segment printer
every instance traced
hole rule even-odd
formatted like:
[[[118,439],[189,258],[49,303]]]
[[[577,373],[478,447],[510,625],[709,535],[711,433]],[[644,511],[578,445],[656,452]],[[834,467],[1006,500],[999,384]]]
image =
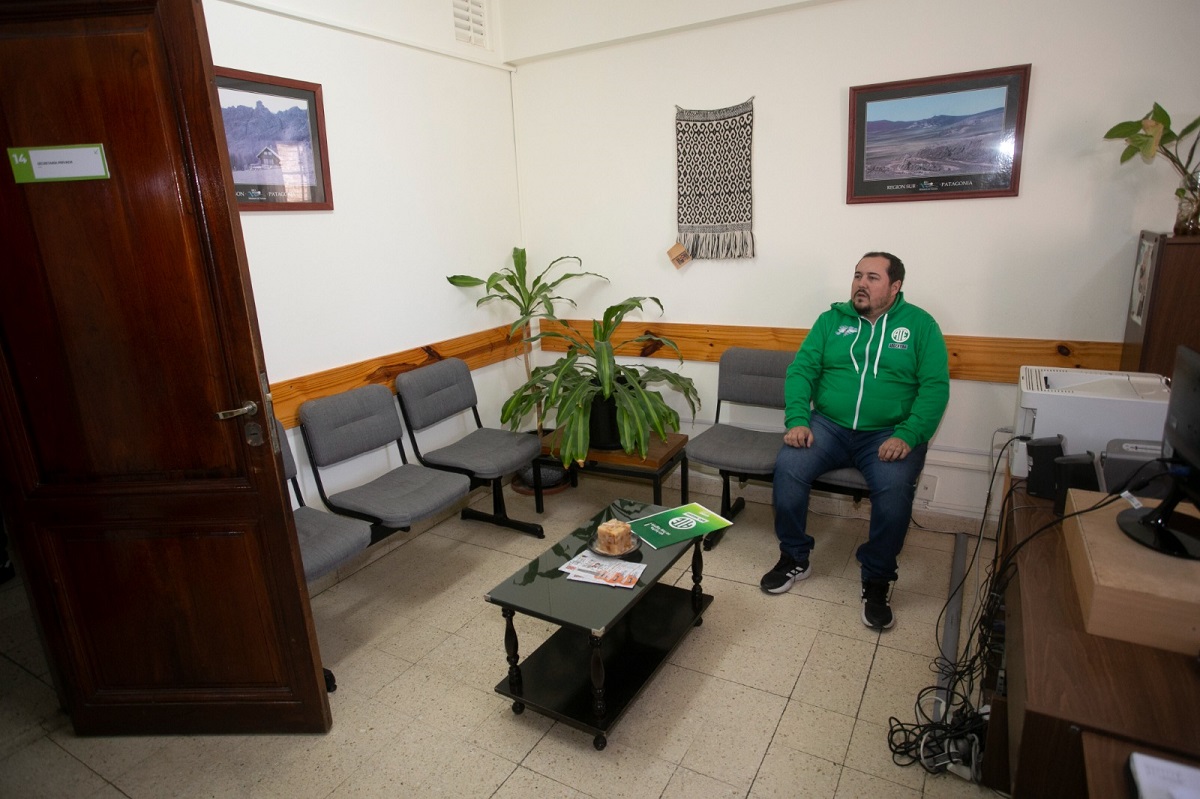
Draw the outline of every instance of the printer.
[[[1170,393],[1168,382],[1161,374],[1023,366],[1020,370],[1019,391],[1013,428],[1014,435],[1047,438],[1062,435],[1063,455],[1091,452],[1099,456],[1113,439],[1161,441]],[[1029,473],[1029,454],[1023,442],[1017,442],[1009,462],[1013,477],[1027,477]]]

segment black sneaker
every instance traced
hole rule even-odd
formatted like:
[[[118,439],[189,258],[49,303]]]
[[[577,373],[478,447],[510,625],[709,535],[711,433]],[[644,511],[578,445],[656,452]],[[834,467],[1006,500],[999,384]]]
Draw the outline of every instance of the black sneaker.
[[[777,564],[760,579],[760,586],[765,592],[776,594],[787,592],[795,582],[806,579],[809,575],[809,564],[807,560],[802,562],[796,560],[786,553],[782,553]]]
[[[863,580],[862,585],[862,621],[867,627],[877,630],[883,630],[891,628],[894,624],[894,617],[889,605],[889,597],[890,583],[885,580]]]

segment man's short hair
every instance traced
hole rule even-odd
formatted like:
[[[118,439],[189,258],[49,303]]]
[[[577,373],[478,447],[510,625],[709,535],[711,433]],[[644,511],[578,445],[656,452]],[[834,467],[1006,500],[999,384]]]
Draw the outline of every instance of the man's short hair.
[[[887,252],[877,251],[865,253],[863,258],[876,257],[885,258],[888,262],[887,272],[890,284],[898,281],[902,282],[905,278],[905,268],[903,262],[896,256]]]

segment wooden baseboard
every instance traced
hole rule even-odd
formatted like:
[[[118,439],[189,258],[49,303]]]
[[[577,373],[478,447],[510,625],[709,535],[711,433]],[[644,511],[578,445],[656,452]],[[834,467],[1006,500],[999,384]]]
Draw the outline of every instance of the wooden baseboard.
[[[298,408],[303,401],[378,382],[391,388],[398,374],[447,357],[461,357],[473,370],[519,355],[521,344],[508,339],[506,325],[431,344],[271,384],[275,414],[286,428],[298,425]],[[946,336],[952,379],[1016,384],[1021,365],[1108,370],[1119,370],[1122,344],[1118,342],[1099,342],[957,336]],[[796,351],[808,329],[674,323],[624,322],[613,341],[627,341],[647,333],[674,341],[685,361],[717,362],[726,348],[736,346]],[[628,345],[617,350],[619,354],[632,357],[678,358],[674,350],[652,341],[649,345]],[[566,324],[590,337],[591,320],[561,320]],[[551,338],[540,341],[545,351],[566,351],[565,342]],[[542,330],[562,329],[560,323],[542,321]]]

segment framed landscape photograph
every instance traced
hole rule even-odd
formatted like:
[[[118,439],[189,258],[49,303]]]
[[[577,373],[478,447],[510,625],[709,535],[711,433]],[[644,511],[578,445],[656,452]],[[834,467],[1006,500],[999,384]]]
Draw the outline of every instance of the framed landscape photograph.
[[[216,81],[238,208],[243,211],[308,210],[333,210],[333,205],[321,90],[321,85],[215,66]]]
[[[847,203],[857,203],[1011,196],[1018,195],[1021,153],[1031,66],[1023,65],[918,79],[851,87],[849,97],[849,142]]]

